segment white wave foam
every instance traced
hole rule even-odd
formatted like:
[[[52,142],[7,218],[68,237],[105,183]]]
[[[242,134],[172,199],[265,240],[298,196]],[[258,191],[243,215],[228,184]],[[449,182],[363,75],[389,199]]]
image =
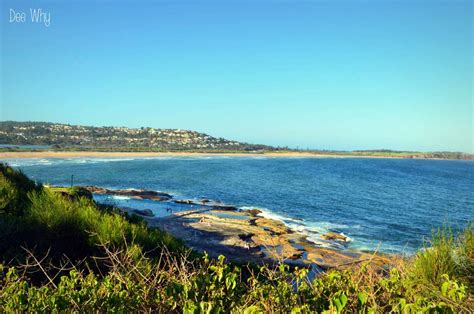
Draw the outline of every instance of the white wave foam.
[[[417,250],[408,246],[399,245],[395,244],[390,244],[383,242],[372,240],[374,241],[363,239],[358,240],[360,241],[356,241],[350,246],[356,250],[367,251],[375,251],[382,252],[395,253],[410,256],[416,253]]]
[[[261,216],[270,219],[280,221],[284,223],[287,221],[293,221],[298,222],[299,220],[284,216],[278,214],[266,208],[254,206],[244,206],[239,208],[242,210],[247,210],[256,209],[261,211],[260,217]]]
[[[280,221],[296,232],[306,235],[308,240],[320,246],[326,247],[343,246],[339,244],[332,241],[328,241],[321,238],[321,235],[331,231],[352,228],[346,225],[322,221],[320,222],[314,222],[297,219],[278,214],[266,208],[251,206],[240,207],[241,210],[257,209],[262,212],[260,216],[270,219]],[[339,233],[347,238],[347,242],[353,241],[353,239],[342,232]]]
[[[63,161],[67,162],[79,164],[86,163],[101,163],[114,162],[127,161],[131,161],[135,159],[136,158],[108,158],[88,157],[81,157],[79,158],[74,158],[66,159]]]
[[[323,231],[327,232],[328,231],[335,230],[348,229],[353,227],[347,225],[335,223],[333,223],[325,221],[321,221],[319,222],[308,222],[308,227],[312,228],[316,230]]]
[[[87,157],[74,157],[72,158],[42,158],[20,159],[5,159],[4,161],[10,165],[14,167],[22,167],[44,165],[67,164],[86,164],[105,163],[109,162],[130,161],[137,158],[109,158]]]
[[[346,242],[351,242],[354,240],[352,238],[342,232],[340,233],[341,235],[346,237]]]
[[[35,166],[40,165],[45,166],[53,164],[53,160],[51,159],[37,158],[32,158],[30,159],[7,159],[1,160],[4,162],[13,167],[22,167]]]
[[[115,200],[129,200],[130,198],[130,197],[118,195],[112,195],[111,197]]]
[[[309,234],[311,235],[307,235],[307,240],[311,242],[320,247],[329,248],[343,249],[345,248],[343,244],[335,241],[330,241],[322,239],[319,234]]]

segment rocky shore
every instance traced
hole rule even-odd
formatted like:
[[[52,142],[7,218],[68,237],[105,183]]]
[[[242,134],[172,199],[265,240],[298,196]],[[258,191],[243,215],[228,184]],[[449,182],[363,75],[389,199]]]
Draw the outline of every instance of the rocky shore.
[[[166,193],[147,190],[138,189],[132,189],[114,190],[93,186],[85,186],[81,188],[83,188],[94,194],[104,194],[122,196],[139,199],[145,199],[159,201],[164,201],[169,200],[173,197],[170,194]]]
[[[174,199],[172,195],[160,192],[134,189],[126,190],[114,190],[90,186],[85,187],[90,193],[123,196],[139,199],[178,204],[185,207],[181,210],[162,217],[155,217],[151,209],[120,208],[130,214],[137,214],[144,218],[150,227],[158,227],[181,239],[191,248],[199,252],[206,252],[213,257],[223,254],[231,260],[238,262],[272,263],[279,260],[292,265],[314,265],[323,270],[334,268],[347,268],[371,260],[373,265],[378,266],[388,265],[390,261],[389,257],[378,254],[319,246],[308,240],[306,235],[294,231],[280,221],[263,217],[259,209],[240,210],[236,207],[205,199],[199,200],[184,200]],[[348,238],[344,235],[334,232],[319,235],[322,239],[334,244],[338,247],[343,247]]]

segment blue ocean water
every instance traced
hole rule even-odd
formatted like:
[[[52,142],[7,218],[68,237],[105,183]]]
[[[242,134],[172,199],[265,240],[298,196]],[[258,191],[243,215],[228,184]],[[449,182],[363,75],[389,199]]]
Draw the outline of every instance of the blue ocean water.
[[[264,214],[283,221],[293,228],[306,234],[317,243],[321,233],[329,231],[342,232],[351,238],[349,248],[411,254],[424,245],[423,241],[431,236],[432,230],[447,224],[458,230],[474,220],[474,161],[350,158],[282,158],[260,157],[214,157],[111,158],[37,159],[15,159],[3,160],[15,167],[20,168],[35,180],[56,185],[69,185],[72,174],[76,185],[93,185],[111,188],[140,188],[168,192],[179,198],[201,199],[206,198],[242,207],[263,208]],[[130,200],[117,198],[116,202],[125,206],[151,208],[159,217],[167,214],[163,206],[153,206],[158,202]]]

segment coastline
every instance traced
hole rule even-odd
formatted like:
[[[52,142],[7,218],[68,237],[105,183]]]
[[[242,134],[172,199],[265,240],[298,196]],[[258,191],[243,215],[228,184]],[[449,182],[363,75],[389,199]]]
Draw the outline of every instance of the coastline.
[[[307,267],[315,264],[320,271],[331,269],[341,269],[348,268],[371,259],[373,266],[382,267],[390,264],[398,255],[372,251],[359,250],[351,248],[347,245],[352,239],[342,233],[331,231],[323,233],[318,233],[319,240],[311,239],[308,235],[293,228],[281,220],[266,215],[260,208],[244,208],[208,199],[197,200],[176,198],[173,194],[153,190],[133,189],[122,189],[116,190],[95,186],[79,186],[72,188],[57,186],[49,186],[50,190],[71,198],[83,195],[92,199],[99,204],[108,204],[107,198],[116,196],[128,199],[146,200],[157,204],[161,204],[160,209],[142,209],[129,204],[113,204],[122,212],[131,215],[137,215],[146,221],[149,228],[158,228],[165,231],[184,242],[186,246],[200,253],[206,252],[213,257],[224,255],[232,261],[242,263],[253,262],[259,264],[273,264],[280,260],[290,265]]]
[[[239,153],[211,153],[189,152],[110,152],[88,151],[27,151],[25,152],[0,152],[0,159],[17,158],[82,158],[86,157],[93,158],[112,158],[135,157],[208,157],[212,156],[231,157],[260,157],[305,158],[361,158],[406,159],[411,159],[410,157],[398,156],[357,155],[337,154],[321,154],[305,152],[287,152]],[[415,159],[425,159],[448,160],[442,158],[412,158]]]

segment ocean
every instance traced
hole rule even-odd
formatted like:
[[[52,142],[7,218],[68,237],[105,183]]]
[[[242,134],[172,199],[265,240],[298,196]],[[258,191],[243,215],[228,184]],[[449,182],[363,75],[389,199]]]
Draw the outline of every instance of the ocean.
[[[389,253],[412,254],[425,246],[434,229],[449,225],[455,233],[474,220],[474,161],[365,158],[292,158],[211,156],[205,157],[106,158],[36,159],[4,159],[9,165],[19,168],[36,181],[56,185],[70,185],[72,174],[74,185],[92,185],[115,189],[136,188],[168,192],[176,199],[211,199],[242,208],[260,208],[265,216],[283,221],[294,230],[308,235],[308,239],[320,245],[320,234],[330,231],[340,232],[350,237],[349,248],[361,250],[376,250]],[[96,200],[134,208],[150,208],[158,216],[168,215],[167,206],[179,211],[185,208],[178,205],[116,197],[96,196]]]

